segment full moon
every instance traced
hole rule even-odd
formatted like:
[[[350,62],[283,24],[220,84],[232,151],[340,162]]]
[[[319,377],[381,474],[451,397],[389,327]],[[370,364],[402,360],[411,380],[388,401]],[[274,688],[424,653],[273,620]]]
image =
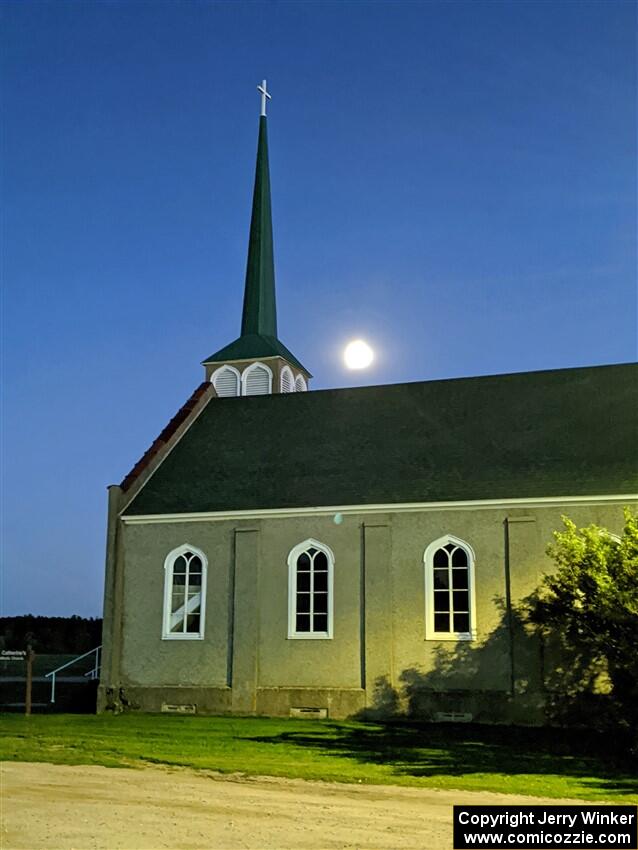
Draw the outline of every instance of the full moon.
[[[344,359],[346,366],[350,369],[362,369],[368,367],[372,362],[374,358],[374,353],[371,347],[364,341],[359,339],[350,342],[346,347],[344,351]]]

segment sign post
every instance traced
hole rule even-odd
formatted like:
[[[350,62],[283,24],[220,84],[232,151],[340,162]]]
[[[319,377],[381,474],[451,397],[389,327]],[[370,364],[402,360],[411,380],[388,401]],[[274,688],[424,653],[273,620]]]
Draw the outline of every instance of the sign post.
[[[27,646],[26,657],[26,684],[25,707],[25,715],[31,715],[32,693],[32,678],[33,660],[35,655],[30,644]]]

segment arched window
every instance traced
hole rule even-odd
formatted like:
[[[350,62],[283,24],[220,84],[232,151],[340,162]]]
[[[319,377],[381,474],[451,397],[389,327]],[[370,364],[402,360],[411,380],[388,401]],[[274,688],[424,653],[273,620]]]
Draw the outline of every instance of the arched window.
[[[280,378],[280,387],[281,393],[290,393],[295,391],[295,386],[292,371],[288,366],[284,366],[281,371]]]
[[[246,396],[263,395],[272,393],[272,372],[265,364],[255,363],[245,369],[242,375],[242,394]]]
[[[309,539],[293,548],[288,557],[289,577],[289,618],[288,637],[300,639],[330,639],[333,635],[333,582],[334,556],[329,547],[313,539]]]
[[[300,373],[295,380],[295,392],[302,392],[307,390],[307,384],[304,377]]]
[[[450,535],[446,535],[428,546],[424,554],[426,599],[425,606],[426,639],[443,640],[471,640],[476,638],[476,617],[474,567],[475,560],[472,548],[465,542]]]
[[[187,543],[169,553],[165,561],[165,581],[163,626],[162,639],[204,639],[204,626],[207,560],[202,551]]]
[[[232,366],[226,365],[216,370],[210,378],[213,384],[216,392],[219,397],[235,397],[240,395],[240,374],[238,370]]]

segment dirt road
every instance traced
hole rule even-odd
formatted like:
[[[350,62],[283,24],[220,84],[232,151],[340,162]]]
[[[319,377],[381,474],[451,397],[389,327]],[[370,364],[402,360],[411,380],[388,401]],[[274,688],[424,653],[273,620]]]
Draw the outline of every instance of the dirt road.
[[[372,850],[451,850],[451,805],[455,804],[573,802],[482,793],[442,791],[388,786],[359,786],[265,778],[226,777],[183,769],[146,768],[132,769],[5,762],[1,769],[3,822],[0,843],[2,850],[195,850],[331,850],[336,847]]]

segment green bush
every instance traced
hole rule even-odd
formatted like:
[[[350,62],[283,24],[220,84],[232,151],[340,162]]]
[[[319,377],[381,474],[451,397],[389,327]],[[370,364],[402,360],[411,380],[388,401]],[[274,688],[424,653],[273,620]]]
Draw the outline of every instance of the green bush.
[[[548,643],[558,641],[565,662],[561,669],[561,683],[555,683],[549,703],[556,719],[581,721],[599,728],[626,732],[635,748],[638,740],[638,517],[626,508],[623,535],[619,539],[605,529],[594,525],[579,529],[570,519],[563,517],[564,530],[554,533],[555,541],[547,550],[558,566],[556,573],[545,576],[539,592],[531,602],[530,619],[540,630]],[[600,688],[600,681],[606,681],[607,688]]]

